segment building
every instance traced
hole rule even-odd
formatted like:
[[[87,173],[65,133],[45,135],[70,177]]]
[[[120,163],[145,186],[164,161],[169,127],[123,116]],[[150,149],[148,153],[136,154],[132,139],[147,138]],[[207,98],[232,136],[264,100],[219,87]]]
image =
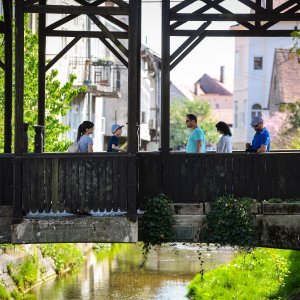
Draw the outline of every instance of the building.
[[[251,142],[253,135],[253,129],[250,125],[252,118],[257,115],[268,116],[269,97],[275,49],[280,48],[289,49],[293,44],[292,37],[235,37],[235,64],[234,77],[233,108],[234,113],[233,122],[233,144],[236,149],[244,149],[246,142]],[[287,21],[280,22],[273,26],[274,29],[293,29],[298,25],[294,22]],[[287,1],[273,0],[273,7],[275,8]],[[231,26],[231,30],[240,30],[244,27],[240,25]],[[265,0],[261,4],[265,6]]]
[[[210,103],[213,117],[217,120],[226,122],[230,126],[232,126],[233,120],[232,94],[226,87],[224,84],[224,67],[221,67],[220,80],[215,79],[211,77],[207,74],[204,74],[199,80],[194,83],[194,98],[200,100],[205,100]]]
[[[289,103],[293,103],[300,100],[300,91],[299,87],[300,79],[300,64],[299,59],[294,52],[291,53],[289,49],[275,49],[275,53],[274,57],[270,91],[268,105],[270,114],[273,115],[275,112],[280,111],[281,107],[282,106]]]

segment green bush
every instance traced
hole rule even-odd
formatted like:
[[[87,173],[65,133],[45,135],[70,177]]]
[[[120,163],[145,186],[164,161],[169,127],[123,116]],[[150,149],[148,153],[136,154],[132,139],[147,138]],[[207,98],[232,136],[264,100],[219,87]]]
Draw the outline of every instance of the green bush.
[[[201,235],[202,240],[208,243],[214,243],[223,246],[227,245],[234,246],[253,247],[255,240],[254,216],[252,212],[252,206],[256,204],[255,200],[248,198],[236,198],[232,195],[217,198],[216,201],[211,204],[211,210],[207,215]]]
[[[234,299],[244,300],[253,299],[279,299],[273,297],[281,286],[283,286],[288,275],[290,266],[289,255],[291,251],[287,250],[261,249],[257,249],[252,252],[242,254],[235,259],[228,265],[223,265],[218,268],[203,275],[199,274],[192,280],[188,288],[188,298],[197,300],[204,299],[213,299],[231,300]]]
[[[173,215],[173,211],[170,206],[171,200],[166,196],[162,194],[158,196],[150,199],[146,202],[145,207],[145,212],[143,216],[142,223],[142,229],[143,249],[143,253],[145,261],[150,250],[152,246],[158,246],[164,243],[172,241],[174,234],[172,227],[174,223]]]
[[[49,256],[54,259],[56,271],[59,275],[60,274],[65,270],[69,268],[71,269],[75,269],[81,265],[84,260],[84,255],[82,251],[80,250],[76,244],[45,244],[41,246],[41,250],[43,254],[44,258],[45,256]]]

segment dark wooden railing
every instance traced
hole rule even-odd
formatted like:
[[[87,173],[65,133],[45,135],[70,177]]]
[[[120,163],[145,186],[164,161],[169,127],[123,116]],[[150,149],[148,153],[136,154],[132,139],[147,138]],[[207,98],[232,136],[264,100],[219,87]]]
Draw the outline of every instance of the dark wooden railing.
[[[0,205],[13,205],[13,194],[21,186],[21,197],[14,202],[15,211],[22,210],[21,215],[30,212],[75,212],[79,210],[105,211],[127,211],[128,216],[133,220],[138,208],[143,208],[145,199],[156,196],[160,193],[170,196],[174,203],[194,203],[211,202],[218,196],[233,194],[238,197],[247,196],[260,200],[272,198],[300,198],[300,182],[299,178],[300,162],[300,152],[284,152],[261,154],[249,153],[217,154],[213,153],[203,154],[188,154],[181,152],[162,153],[158,152],[141,152],[136,155],[99,153],[87,154],[52,153],[48,154],[24,154],[16,158],[12,155],[0,155]],[[21,176],[14,180],[14,169],[17,159],[21,164]]]
[[[247,196],[260,200],[272,198],[276,197],[281,198],[295,198],[300,197],[300,181],[299,177],[300,163],[300,152],[287,152],[260,154],[239,152],[231,154],[218,154],[214,153],[202,154],[188,154],[181,152],[171,152],[170,154],[150,153],[139,153],[139,205],[141,206],[146,198],[153,197],[159,193],[163,193],[171,197],[173,203],[192,203],[211,202],[218,196],[222,196],[226,194],[233,194],[239,197]]]

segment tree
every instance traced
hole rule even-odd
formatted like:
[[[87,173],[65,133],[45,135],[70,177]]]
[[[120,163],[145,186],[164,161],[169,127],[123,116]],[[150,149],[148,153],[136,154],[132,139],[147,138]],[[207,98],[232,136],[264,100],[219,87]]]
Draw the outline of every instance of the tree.
[[[201,100],[191,100],[185,99],[183,100],[176,100],[171,104],[170,111],[170,144],[173,149],[179,149],[182,145],[187,143],[187,139],[189,135],[189,129],[187,129],[185,121],[187,114],[192,113],[196,115],[198,120],[198,123],[204,132],[205,133],[206,141],[207,145],[215,144],[218,139],[218,134],[215,127],[216,122],[213,119],[211,115],[211,109],[210,105],[207,101]]]
[[[66,115],[70,107],[71,101],[80,93],[85,91],[85,88],[77,89],[73,88],[73,83],[77,76],[71,75],[66,83],[62,84],[57,78],[58,70],[51,69],[46,77],[46,106],[45,129],[45,152],[56,152],[65,151],[71,142],[62,137],[65,132],[69,130],[69,127],[61,123],[60,117]],[[33,125],[37,124],[38,116],[38,35],[33,33],[26,25],[24,33],[25,37],[24,52],[25,55],[24,60],[24,122],[29,124],[28,136],[29,140],[29,151],[33,151],[34,139],[34,129]],[[4,120],[4,72],[0,72],[0,119]],[[0,123],[0,152],[3,152],[3,122]],[[3,50],[4,47],[1,47],[2,52],[0,55],[2,61],[4,55]],[[0,44],[4,44],[3,35],[0,39]],[[28,20],[26,16],[24,24],[28,24]]]

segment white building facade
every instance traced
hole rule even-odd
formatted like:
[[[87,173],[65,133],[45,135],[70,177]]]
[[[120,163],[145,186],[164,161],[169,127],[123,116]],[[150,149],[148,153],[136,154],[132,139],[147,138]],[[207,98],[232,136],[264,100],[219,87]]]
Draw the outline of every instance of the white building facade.
[[[293,44],[292,37],[235,37],[235,60],[234,81],[233,104],[233,145],[235,149],[245,149],[245,142],[251,142],[254,134],[254,130],[250,125],[252,118],[257,115],[268,116],[268,104],[275,48],[290,48]],[[272,27],[272,29],[282,29],[293,30],[297,24],[294,22],[281,22]],[[278,1],[274,0],[274,8],[286,1]],[[233,26],[231,30],[240,30],[242,26]]]

